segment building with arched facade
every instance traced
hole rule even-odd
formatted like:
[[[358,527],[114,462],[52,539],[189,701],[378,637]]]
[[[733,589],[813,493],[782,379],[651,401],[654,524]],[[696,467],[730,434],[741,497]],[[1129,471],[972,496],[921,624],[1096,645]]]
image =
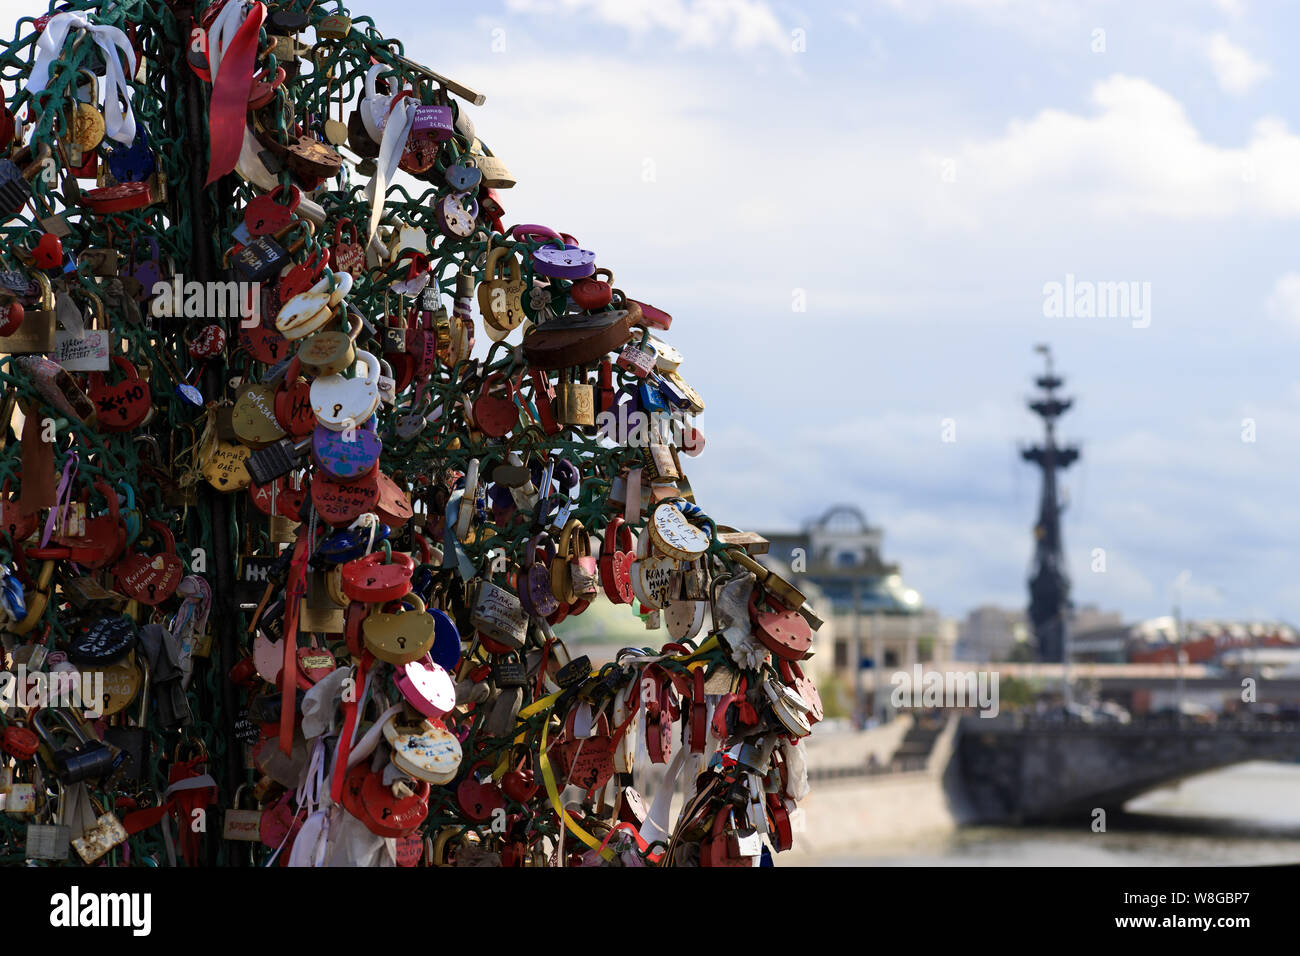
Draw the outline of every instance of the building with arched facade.
[[[834,625],[829,640],[823,641],[811,666],[816,674],[833,673],[853,688],[858,715],[883,715],[890,688],[889,674],[915,665],[952,661],[956,635],[956,623],[925,607],[921,594],[904,583],[899,566],[882,558],[883,529],[870,525],[862,511],[851,505],[835,505],[797,532],[763,532],[770,543],[769,552],[758,560],[788,569],[793,583],[802,588],[811,583],[822,596],[816,611]]]

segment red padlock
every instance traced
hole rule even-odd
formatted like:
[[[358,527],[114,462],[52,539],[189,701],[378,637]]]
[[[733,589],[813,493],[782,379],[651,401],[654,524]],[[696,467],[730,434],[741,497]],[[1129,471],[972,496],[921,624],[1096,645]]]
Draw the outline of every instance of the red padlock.
[[[15,300],[7,305],[0,305],[0,336],[10,336],[20,328],[25,317],[25,310],[21,303]]]
[[[311,485],[311,498],[322,520],[334,527],[350,524],[363,514],[373,511],[379,495],[378,476],[379,469],[377,460],[374,467],[367,475],[345,481],[335,480],[322,470],[315,473]]]
[[[501,793],[497,786],[491,783],[490,777],[486,782],[479,780],[477,774],[480,769],[490,766],[488,761],[482,761],[472,766],[456,788],[456,800],[464,817],[472,823],[481,824],[491,820],[496,810],[504,810],[504,801]]]
[[[350,218],[340,218],[336,224],[333,243],[331,247],[332,260],[337,270],[351,273],[355,277],[359,277],[365,270],[365,252],[358,240],[356,227]]]
[[[114,355],[111,360],[117,369],[125,374],[125,378],[109,385],[103,372],[92,372],[89,377],[88,395],[96,406],[99,429],[110,432],[126,432],[137,428],[147,417],[152,407],[152,397],[149,384],[139,377],[137,368],[123,356]]]
[[[184,571],[182,560],[176,552],[174,536],[166,524],[156,520],[148,520],[148,526],[158,533],[162,540],[164,550],[154,555],[143,554],[131,549],[114,566],[113,572],[122,591],[143,604],[155,606],[165,601],[175,593],[181,581]]]
[[[592,275],[576,281],[570,289],[570,296],[575,304],[581,309],[591,311],[602,309],[611,304],[613,291],[613,272],[607,269],[599,268]],[[604,281],[595,277],[604,275]]]
[[[310,383],[300,377],[301,362],[296,355],[291,360],[284,376],[276,388],[274,400],[274,412],[276,419],[289,435],[296,439],[303,438],[312,433],[316,425],[316,419],[312,409],[310,394]]]
[[[608,598],[614,603],[631,604],[634,597],[630,575],[632,563],[636,560],[635,541],[629,526],[625,522],[622,516],[615,516],[606,527],[603,537],[599,565],[600,582]]]
[[[31,250],[32,261],[37,268],[44,270],[50,270],[60,268],[64,258],[62,242],[58,236],[45,231]]]
[[[398,600],[408,593],[411,575],[415,567],[414,561],[409,555],[399,552],[377,551],[343,565],[342,574],[342,587],[344,594],[353,600],[372,604]]]

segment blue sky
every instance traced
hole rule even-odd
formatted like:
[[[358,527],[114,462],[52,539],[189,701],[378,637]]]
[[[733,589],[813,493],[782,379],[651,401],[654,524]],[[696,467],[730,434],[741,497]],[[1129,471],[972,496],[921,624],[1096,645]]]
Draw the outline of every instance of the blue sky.
[[[1300,394],[1292,370],[1300,339],[1300,270],[1295,243],[1300,206],[1300,144],[1287,44],[1297,17],[1282,4],[945,0],[845,4],[574,2],[512,1],[455,25],[451,14],[407,33],[413,54],[487,92],[478,130],[519,176],[506,218],[549,222],[577,235],[630,291],[675,313],[671,339],[688,357],[681,371],[705,394],[707,449],[689,470],[700,501],[723,521],[759,529],[796,526],[835,500],[859,503],[886,531],[886,551],[933,606],[955,615],[984,600],[1022,605],[1037,482],[1015,450],[1036,424],[1021,404],[1038,364],[1031,346],[1049,341],[1080,400],[1063,427],[1085,452],[1065,481],[1072,501],[1064,531],[1077,599],[1143,617],[1168,611],[1175,577],[1190,570],[1183,601],[1190,614],[1300,617],[1300,588],[1293,575],[1300,520],[1295,493]],[[1150,320],[1044,317],[1044,283],[1082,280],[1151,283]],[[943,419],[954,419],[957,441],[941,441]],[[382,30],[393,20],[381,2],[373,11]],[[1095,548],[1105,549],[1105,572],[1092,571]]]
[[[705,395],[707,450],[688,467],[699,501],[722,522],[760,530],[794,528],[835,501],[855,502],[886,530],[886,553],[930,604],[951,615],[984,601],[1023,606],[1037,483],[1017,458],[1016,441],[1035,437],[1034,418],[1021,405],[1039,365],[1032,345],[1048,341],[1079,400],[1063,427],[1084,453],[1065,481],[1072,501],[1064,532],[1077,598],[1138,617],[1167,612],[1174,578],[1190,570],[1183,603],[1192,615],[1300,617],[1300,584],[1295,581],[1300,393],[1293,370],[1300,347],[1300,118],[1288,45],[1298,27],[1294,7],[1251,0],[1080,3],[1073,0],[890,0],[791,4],[761,0],[501,0],[437,7],[381,0],[349,5],[406,42],[408,55],[487,93],[477,130],[520,180],[504,197],[507,222],[542,222],[575,234],[626,291],[676,315],[669,339],[687,356],[681,372]],[[1070,274],[1082,280],[1151,283],[1151,324],[1137,329],[1128,318],[1046,318],[1043,286]],[[1095,548],[1105,549],[1106,572],[1090,571]],[[942,442],[942,420],[953,419],[957,441]]]

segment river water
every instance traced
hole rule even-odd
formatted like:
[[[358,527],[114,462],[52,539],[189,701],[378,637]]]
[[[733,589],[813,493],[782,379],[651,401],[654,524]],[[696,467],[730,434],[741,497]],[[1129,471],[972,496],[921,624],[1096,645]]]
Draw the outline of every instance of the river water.
[[[842,866],[1115,866],[1246,865],[1300,863],[1300,764],[1252,762],[1194,777],[1177,785],[1150,792],[1129,802],[1122,813],[1110,813],[1103,833],[1086,828],[1041,827],[968,827],[946,836],[803,860],[801,865]]]

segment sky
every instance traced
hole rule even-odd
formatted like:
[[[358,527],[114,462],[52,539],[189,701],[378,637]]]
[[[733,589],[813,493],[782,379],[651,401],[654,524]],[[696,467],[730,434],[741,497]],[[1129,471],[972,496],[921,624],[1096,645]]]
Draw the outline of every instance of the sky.
[[[981,603],[1024,606],[1038,483],[1016,446],[1037,437],[1036,419],[1022,405],[1042,364],[1033,346],[1049,342],[1076,404],[1061,426],[1083,455],[1066,476],[1065,540],[1075,599],[1138,618],[1166,613],[1176,598],[1191,616],[1300,619],[1297,567],[1300,391],[1293,369],[1300,351],[1300,111],[1289,48],[1300,10],[1255,0],[876,0],[795,4],[762,0],[497,0],[438,6],[379,0],[348,5],[406,44],[407,55],[487,94],[473,116],[480,135],[520,181],[502,196],[508,222],[540,222],[575,235],[626,292],[674,314],[669,340],[686,356],[681,371],[708,403],[698,423],[709,444],[687,469],[698,500],[719,522],[760,531],[792,530],[837,502],[857,504],[885,531],[885,554],[932,607],[954,617]],[[1137,283],[1128,312],[1089,315],[1047,308],[1050,284]]]

